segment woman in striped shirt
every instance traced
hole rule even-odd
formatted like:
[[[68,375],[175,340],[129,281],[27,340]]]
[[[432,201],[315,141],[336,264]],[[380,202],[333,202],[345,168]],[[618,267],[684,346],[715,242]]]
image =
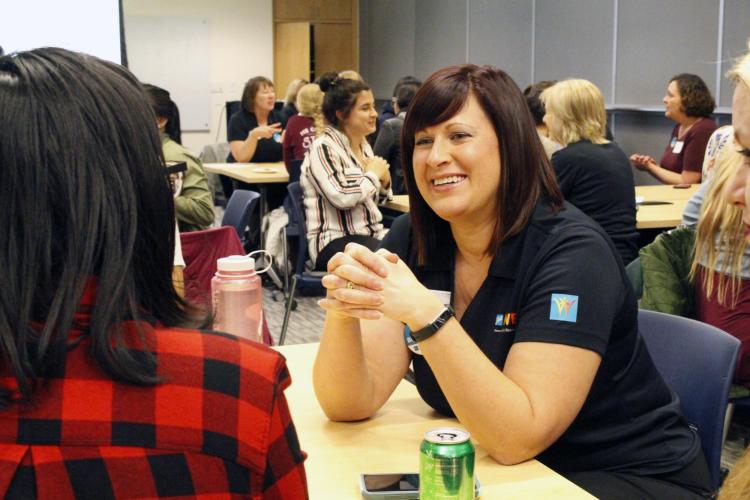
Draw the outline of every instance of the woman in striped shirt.
[[[389,166],[383,158],[375,157],[365,137],[375,131],[377,115],[372,92],[366,83],[358,80],[336,78],[321,80],[320,87],[325,93],[322,110],[327,125],[311,146],[302,166],[300,180],[303,190],[309,253],[317,270],[325,270],[329,258],[343,249],[350,242],[357,242],[375,250],[385,233],[378,204],[391,196]]]

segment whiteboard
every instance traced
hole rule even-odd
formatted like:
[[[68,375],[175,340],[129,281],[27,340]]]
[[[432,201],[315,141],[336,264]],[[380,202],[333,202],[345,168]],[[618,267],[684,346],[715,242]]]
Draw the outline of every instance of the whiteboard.
[[[206,18],[188,17],[159,17],[125,16],[125,42],[127,49],[129,68],[141,82],[148,83],[161,87],[170,92],[172,100],[179,106],[182,131],[200,131],[209,130],[210,106],[209,59],[209,23]]]

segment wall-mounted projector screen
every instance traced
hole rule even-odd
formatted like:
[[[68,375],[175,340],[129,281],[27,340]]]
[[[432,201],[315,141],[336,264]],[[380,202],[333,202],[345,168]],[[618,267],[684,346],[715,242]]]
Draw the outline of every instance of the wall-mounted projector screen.
[[[4,8],[0,20],[0,44],[6,53],[31,49],[46,46],[55,46],[86,53],[121,64],[120,9],[119,0],[25,0],[14,2]]]

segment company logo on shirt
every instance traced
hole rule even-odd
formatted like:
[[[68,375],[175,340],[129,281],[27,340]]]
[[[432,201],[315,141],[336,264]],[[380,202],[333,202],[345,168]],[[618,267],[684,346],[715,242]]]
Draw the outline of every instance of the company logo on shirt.
[[[497,333],[511,333],[514,331],[517,324],[517,312],[512,312],[510,313],[500,313],[496,315],[496,318],[494,331]]]
[[[572,295],[553,293],[551,297],[550,313],[549,318],[551,320],[555,320],[571,322],[577,322],[578,295]]]

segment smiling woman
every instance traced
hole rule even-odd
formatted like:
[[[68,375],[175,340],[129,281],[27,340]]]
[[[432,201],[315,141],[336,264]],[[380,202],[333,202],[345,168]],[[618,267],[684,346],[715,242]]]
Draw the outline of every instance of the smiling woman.
[[[322,109],[327,126],[311,146],[301,168],[300,183],[303,189],[309,252],[317,270],[324,270],[330,257],[342,249],[350,242],[356,242],[373,249],[377,248],[379,241],[385,234],[378,204],[391,196],[389,166],[383,158],[375,157],[365,137],[375,131],[377,115],[373,95],[368,85],[364,81],[342,78],[332,74],[320,80],[320,89],[325,92]]]
[[[429,76],[413,100],[402,131],[403,163],[412,212],[397,219],[377,252],[352,244],[328,262],[329,274],[322,279],[328,295],[320,303],[328,312],[313,375],[316,394],[325,413],[335,421],[359,420],[375,414],[413,363],[417,389],[426,403],[442,414],[456,416],[491,457],[503,464],[517,463],[534,457],[599,497],[701,498],[709,487],[709,476],[698,438],[679,411],[677,399],[663,381],[645,349],[637,327],[637,302],[614,246],[599,226],[570,204],[564,203],[521,91],[503,71],[487,66],[464,65],[446,68]]]

